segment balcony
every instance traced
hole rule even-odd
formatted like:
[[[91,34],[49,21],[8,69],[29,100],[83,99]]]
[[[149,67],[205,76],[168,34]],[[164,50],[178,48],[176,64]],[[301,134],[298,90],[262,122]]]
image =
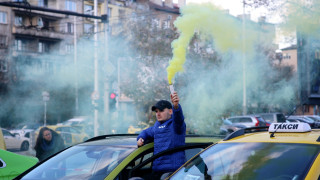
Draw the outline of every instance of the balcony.
[[[64,32],[57,32],[53,29],[34,28],[30,28],[15,26],[13,26],[12,29],[12,33],[18,35],[23,35],[37,37],[53,39],[59,40],[63,40],[68,38],[72,38],[73,36],[72,34]]]

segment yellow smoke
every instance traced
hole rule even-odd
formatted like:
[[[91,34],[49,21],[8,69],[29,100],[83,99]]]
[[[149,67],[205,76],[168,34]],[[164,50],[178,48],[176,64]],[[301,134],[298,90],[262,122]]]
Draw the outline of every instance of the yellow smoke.
[[[177,72],[183,72],[183,66],[186,60],[186,52],[191,39],[196,31],[201,32],[204,36],[208,36],[214,40],[216,49],[222,51],[226,51],[230,49],[238,49],[242,47],[241,42],[241,31],[239,32],[238,30],[241,25],[237,24],[235,18],[233,18],[229,15],[226,15],[223,11],[211,4],[207,3],[208,4],[191,4],[184,7],[181,11],[181,16],[177,18],[174,24],[180,34],[179,38],[173,41],[171,45],[173,50],[173,58],[169,61],[169,65],[167,68],[168,81],[171,85],[174,77]]]

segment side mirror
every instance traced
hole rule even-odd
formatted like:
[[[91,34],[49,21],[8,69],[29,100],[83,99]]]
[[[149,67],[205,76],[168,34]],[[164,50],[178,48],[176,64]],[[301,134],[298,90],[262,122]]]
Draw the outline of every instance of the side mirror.
[[[16,137],[20,137],[20,134],[18,133],[14,133],[15,138]]]

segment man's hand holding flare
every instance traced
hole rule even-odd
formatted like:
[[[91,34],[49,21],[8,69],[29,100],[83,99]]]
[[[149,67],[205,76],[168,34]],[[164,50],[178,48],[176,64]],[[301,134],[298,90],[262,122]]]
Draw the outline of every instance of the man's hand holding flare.
[[[170,95],[171,96],[171,100],[174,108],[177,109],[179,108],[178,103],[179,105],[179,98],[177,92],[175,92]]]

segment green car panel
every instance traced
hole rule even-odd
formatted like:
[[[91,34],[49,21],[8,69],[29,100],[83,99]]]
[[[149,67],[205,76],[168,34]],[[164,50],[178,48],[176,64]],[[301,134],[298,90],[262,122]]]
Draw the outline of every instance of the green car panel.
[[[10,180],[14,178],[37,163],[38,161],[38,159],[34,157],[27,156],[21,155],[7,151],[0,149],[0,179],[3,180]]]

